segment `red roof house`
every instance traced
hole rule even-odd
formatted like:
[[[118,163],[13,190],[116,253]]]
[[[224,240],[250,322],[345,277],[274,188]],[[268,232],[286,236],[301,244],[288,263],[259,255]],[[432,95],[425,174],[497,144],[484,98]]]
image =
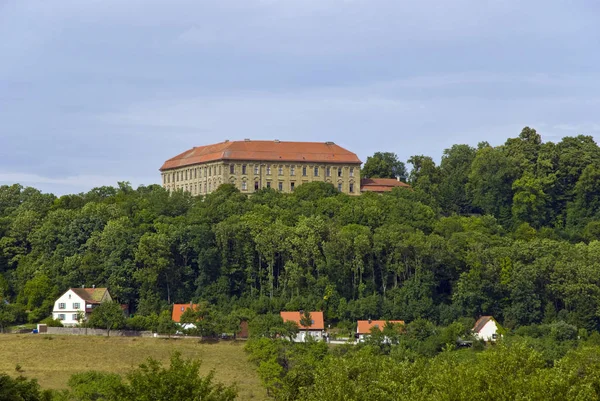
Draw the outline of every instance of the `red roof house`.
[[[361,192],[374,192],[378,193],[389,192],[393,190],[393,188],[399,187],[406,188],[410,188],[410,185],[396,179],[382,178],[365,178],[361,180]]]

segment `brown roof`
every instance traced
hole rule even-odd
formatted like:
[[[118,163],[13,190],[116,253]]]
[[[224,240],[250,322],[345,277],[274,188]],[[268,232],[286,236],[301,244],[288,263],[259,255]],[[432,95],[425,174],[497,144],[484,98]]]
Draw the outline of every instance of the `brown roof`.
[[[481,316],[477,321],[474,326],[473,329],[474,332],[478,333],[486,324],[488,322],[491,320],[494,320],[492,316]]]
[[[186,310],[191,307],[195,309],[199,306],[197,304],[193,304],[189,303],[191,304],[175,304],[173,305],[172,316],[172,320],[175,322],[179,323],[181,318],[181,317],[185,311]]]
[[[401,187],[410,188],[410,185],[396,179],[382,178],[366,178],[361,180],[361,191],[380,192],[387,192],[391,191],[394,187]]]
[[[81,298],[87,302],[92,303],[100,303],[108,291],[107,288],[71,288],[71,290]]]
[[[304,326],[301,326],[300,322],[302,315],[298,310],[294,312],[280,312],[280,315],[284,321],[293,321],[297,323],[300,329],[309,330],[324,330],[324,323],[323,312],[314,311],[316,312],[310,312],[311,317],[312,321],[312,325],[308,327]]]
[[[400,320],[388,320],[390,321],[382,320],[359,320],[357,323],[357,334],[369,334],[372,327],[376,327],[382,330],[387,322],[397,324],[404,325],[404,321]]]
[[[331,142],[297,142],[244,140],[246,141],[227,141],[215,144],[192,148],[166,161],[160,169],[161,171],[196,164],[220,160],[261,161],[284,162],[311,162],[360,164],[361,162],[355,154]]]

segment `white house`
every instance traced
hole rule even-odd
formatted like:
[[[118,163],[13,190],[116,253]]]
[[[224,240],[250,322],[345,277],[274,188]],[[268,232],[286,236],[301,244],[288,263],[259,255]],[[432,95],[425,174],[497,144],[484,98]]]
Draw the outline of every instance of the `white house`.
[[[71,288],[55,301],[52,317],[61,321],[64,326],[74,326],[80,323],[78,319],[81,312],[86,320],[89,316],[94,308],[103,302],[112,300],[107,288]]]
[[[296,342],[304,342],[309,335],[316,340],[322,340],[324,336],[324,329],[325,331],[324,323],[323,312],[310,312],[311,320],[311,326],[303,326],[300,322],[304,313],[297,311],[293,312],[280,312],[280,315],[284,321],[294,321],[299,327],[299,331],[294,340]]]
[[[376,328],[382,331],[386,324],[388,322],[393,324],[404,325],[404,321],[400,320],[391,320],[387,321],[383,320],[370,320],[361,320],[357,321],[357,341],[362,343],[365,339],[365,337],[370,335],[372,328]],[[385,338],[384,341],[386,343],[390,341],[389,339]]]
[[[472,330],[475,338],[480,339],[487,342],[494,342],[499,338],[498,329],[498,324],[492,316],[481,316],[477,321],[474,326]]]

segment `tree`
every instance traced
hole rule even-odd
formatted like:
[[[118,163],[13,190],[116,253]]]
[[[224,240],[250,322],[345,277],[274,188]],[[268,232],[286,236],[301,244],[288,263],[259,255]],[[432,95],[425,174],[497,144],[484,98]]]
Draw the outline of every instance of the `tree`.
[[[167,310],[161,312],[158,318],[157,329],[158,334],[165,335],[165,334],[169,337],[177,332],[177,323],[172,320],[170,312]]]
[[[300,320],[300,326],[303,328],[308,328],[312,326],[313,322],[311,314],[308,310],[305,310],[302,314]]]
[[[50,391],[42,391],[39,385],[35,379],[29,380],[22,376],[13,379],[9,375],[2,373],[4,374],[0,374],[0,400],[5,401],[51,401],[53,397]]]
[[[109,336],[112,329],[116,329],[123,325],[125,319],[123,311],[119,303],[114,301],[108,301],[102,303],[93,310],[88,322],[91,327],[104,328],[107,330],[107,336]]]
[[[216,401],[226,401],[235,400],[237,393],[235,386],[228,386],[214,381],[214,371],[210,371],[206,376],[200,376],[200,362],[196,360],[188,360],[182,359],[181,354],[176,352],[171,357],[170,366],[166,368],[159,362],[150,358],[127,376],[129,382],[121,396],[123,401],[161,401],[182,400],[201,401],[205,400]]]
[[[403,162],[400,161],[395,153],[389,152],[377,152],[372,156],[368,157],[361,171],[361,178],[395,178],[405,181],[407,176],[406,168]]]

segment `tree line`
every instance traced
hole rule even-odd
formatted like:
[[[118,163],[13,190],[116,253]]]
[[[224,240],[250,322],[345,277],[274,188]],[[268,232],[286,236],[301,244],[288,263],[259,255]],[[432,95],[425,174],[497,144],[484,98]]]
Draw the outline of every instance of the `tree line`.
[[[302,184],[290,195],[265,188],[249,198],[230,185],[223,185],[210,195],[194,197],[181,191],[170,193],[157,185],[132,187],[127,183],[59,197],[15,184],[0,187],[0,325],[29,321],[34,323],[47,317],[57,296],[70,287],[89,286],[105,287],[136,316],[156,316],[175,302],[204,301],[226,315],[242,310],[257,314],[287,310],[324,310],[327,323],[347,325],[358,319],[374,318],[411,320],[424,319],[445,326],[462,317],[492,315],[508,328],[561,321],[589,330],[600,329],[600,235],[599,148],[590,136],[566,137],[557,143],[543,142],[535,130],[528,128],[498,147],[481,142],[476,148],[457,144],[444,151],[438,167],[430,156],[412,156],[408,161],[412,168],[409,175],[394,155],[379,153],[366,160],[363,175],[373,177],[407,176],[411,189],[398,188],[387,194],[344,195],[327,183]]]

